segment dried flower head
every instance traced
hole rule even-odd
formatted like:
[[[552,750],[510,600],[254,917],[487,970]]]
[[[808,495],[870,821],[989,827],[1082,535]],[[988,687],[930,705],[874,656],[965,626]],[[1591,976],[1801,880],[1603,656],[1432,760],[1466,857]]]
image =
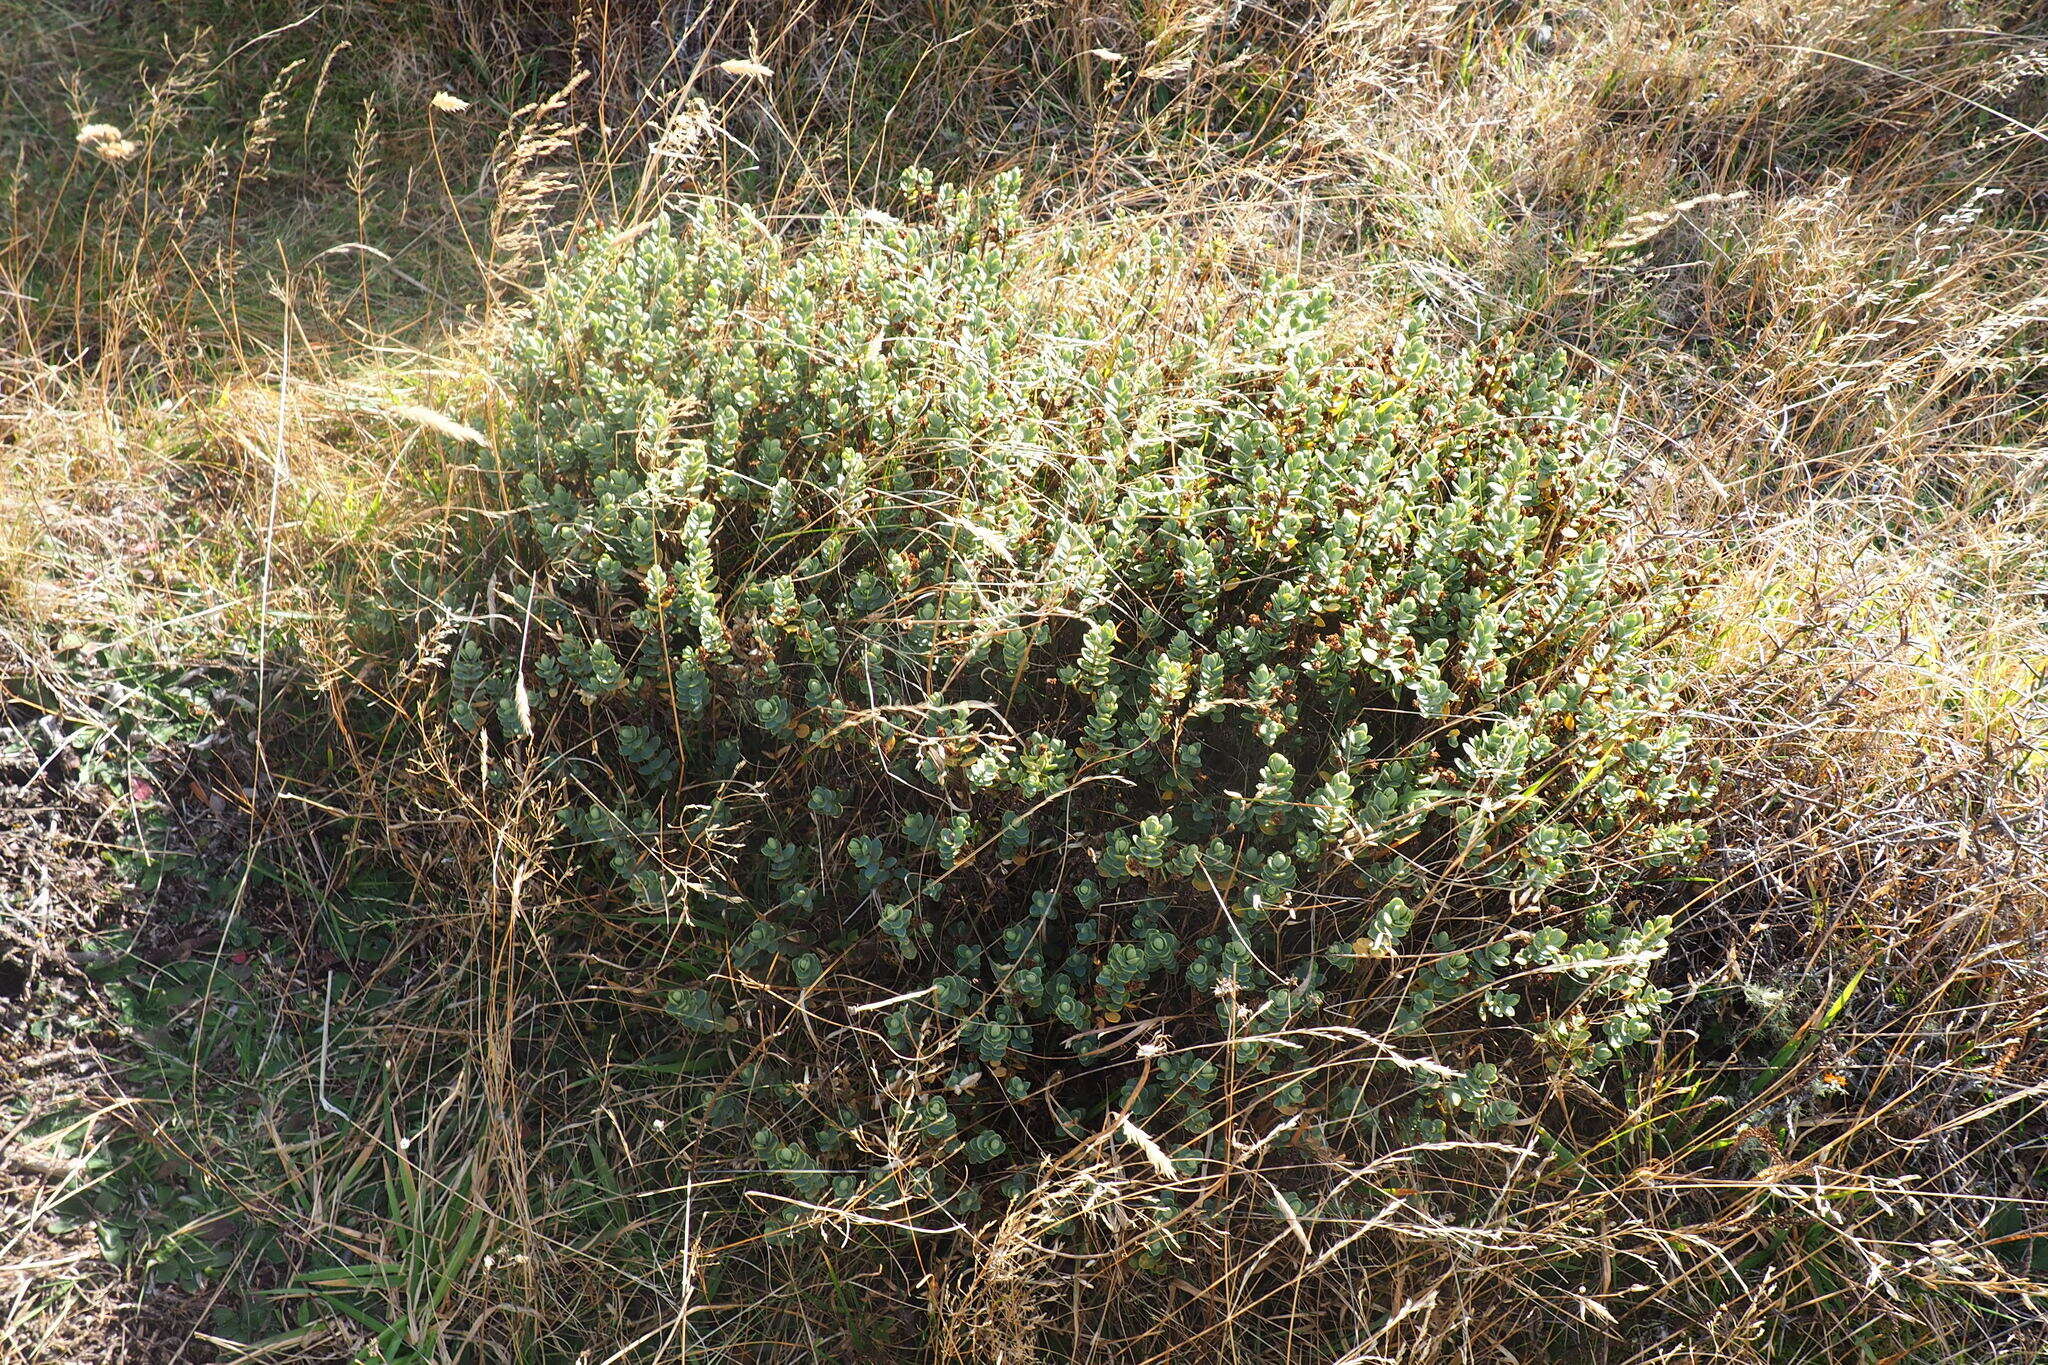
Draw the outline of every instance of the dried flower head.
[[[115,125],[94,122],[83,125],[76,136],[77,145],[105,161],[118,163],[131,159],[140,149],[139,144],[125,136],[122,130]]]

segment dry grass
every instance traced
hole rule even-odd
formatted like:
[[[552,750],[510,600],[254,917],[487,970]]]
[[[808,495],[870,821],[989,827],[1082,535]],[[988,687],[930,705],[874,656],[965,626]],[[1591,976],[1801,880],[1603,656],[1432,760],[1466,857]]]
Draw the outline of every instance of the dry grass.
[[[298,871],[308,905],[375,861],[407,866],[418,888],[387,958],[324,1000],[315,920],[275,909],[280,1012],[316,1031],[345,1016],[383,1080],[356,1092],[376,1106],[262,1160],[198,1157],[250,1225],[290,1223],[300,1270],[371,1265],[369,1324],[300,1284],[285,1299],[315,1324],[265,1359],[536,1359],[571,1339],[594,1360],[1481,1361],[2025,1360],[2039,1354],[2048,1269],[2041,1029],[2048,1016],[2041,431],[2048,219],[2048,33],[2017,3],[1398,5],[715,6],[668,30],[625,8],[459,5],[439,31],[339,5],[320,32],[178,33],[139,79],[78,55],[97,34],[11,12],[10,122],[40,130],[10,184],[0,255],[0,573],[17,701],[65,674],[70,643],[115,640],[160,661],[296,670],[329,719],[270,733],[332,751],[247,755],[248,844]],[[1138,1268],[1128,1210],[1179,1177],[1114,1127],[1050,1167],[1002,1219],[968,1232],[904,1238],[887,1254],[766,1244],[709,1212],[740,1175],[697,1162],[675,1079],[619,1065],[615,1037],[660,1016],[655,999],[603,1015],[565,962],[581,889],[549,876],[541,778],[479,789],[475,757],[413,709],[434,660],[379,656],[392,626],[467,608],[431,597],[466,485],[433,416],[480,389],[500,307],[581,221],[640,218],[669,197],[715,191],[784,218],[861,202],[915,161],[964,178],[1023,165],[1049,213],[1138,213],[1343,285],[1361,330],[1424,299],[1445,331],[1567,345],[1625,413],[1647,521],[1685,543],[1700,585],[1696,629],[1672,646],[1725,785],[1714,859],[1689,889],[1668,978],[1683,1000],[1653,1058],[1606,1085],[1561,1088],[1532,1126],[1496,1146],[1335,1153],[1290,1133],[1247,1132],[1169,1271]],[[1343,1167],[1377,1214],[1304,1224],[1273,1192],[1292,1163]],[[588,78],[556,104],[569,64],[557,55],[510,97],[443,63],[462,48],[507,70],[544,35],[575,44]],[[171,1153],[209,1129],[195,1098],[168,1095],[144,1131]],[[227,89],[243,109],[217,136],[194,111]],[[275,1084],[308,1092],[319,1055]],[[334,72],[361,58],[344,114]],[[191,1337],[186,1358],[235,1358]]]

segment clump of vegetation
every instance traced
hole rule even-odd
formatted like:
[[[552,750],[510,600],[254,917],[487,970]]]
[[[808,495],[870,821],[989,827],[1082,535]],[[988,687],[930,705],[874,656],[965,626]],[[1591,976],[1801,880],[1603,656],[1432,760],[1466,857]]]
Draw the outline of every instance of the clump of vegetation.
[[[192,3],[0,6],[0,122],[22,145],[0,176],[0,879],[0,1225],[22,1284],[0,1311],[0,1360],[1148,1360],[2031,1360],[2048,1320],[2041,926],[2048,922],[2041,496],[2048,37],[2036,6],[1993,0],[1447,6],[1114,4],[827,5]]]
[[[1624,475],[1605,421],[1561,381],[1561,361],[1483,351],[1440,359],[1415,331],[1374,344],[1332,334],[1329,295],[1278,279],[1184,290],[1196,262],[1168,239],[1095,228],[1027,232],[1012,184],[979,194],[938,191],[922,226],[873,215],[831,221],[800,247],[713,205],[683,223],[593,242],[554,275],[501,372],[498,462],[520,582],[451,657],[451,718],[497,752],[530,750],[561,794],[562,845],[619,877],[624,895],[599,914],[651,917],[674,927],[660,961],[676,1020],[720,1055],[696,1120],[741,1131],[792,1196],[778,1220],[842,1227],[847,1210],[979,1209],[993,1185],[1107,1126],[1134,1123],[1187,1176],[1228,1155],[1228,1124],[1211,1105],[1224,1069],[1258,1079],[1230,1117],[1299,1115],[1322,1141],[1353,1147],[1500,1127],[1548,1071],[1590,1073],[1648,1035],[1668,994],[1648,982],[1670,921],[1622,913],[1619,898],[1698,847],[1688,812],[1703,798],[1651,646],[1666,621],[1654,561],[1634,562],[1615,510]],[[805,1047],[796,1016],[865,1024],[858,1071]]]

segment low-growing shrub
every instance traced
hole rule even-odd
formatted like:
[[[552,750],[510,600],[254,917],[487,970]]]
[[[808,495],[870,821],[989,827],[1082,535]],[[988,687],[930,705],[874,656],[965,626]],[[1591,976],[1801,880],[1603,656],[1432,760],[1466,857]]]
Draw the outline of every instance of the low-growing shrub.
[[[1562,362],[1489,351],[1441,359],[1415,329],[1371,344],[1333,334],[1328,295],[1276,278],[1233,284],[1221,259],[1121,226],[1031,228],[1013,190],[957,196],[907,178],[910,225],[878,211],[824,222],[799,244],[724,206],[586,244],[553,277],[503,364],[493,470],[509,506],[493,608],[451,654],[452,716],[486,755],[537,755],[559,797],[562,859],[615,889],[592,899],[575,932],[662,945],[627,964],[659,992],[702,1086],[694,1132],[731,1134],[780,1225],[860,1216],[943,1227],[1024,1189],[1041,1158],[1103,1134],[1185,1181],[1156,1200],[1156,1255],[1242,1129],[1341,1153],[1499,1128],[1559,1078],[1590,1074],[1650,1033],[1665,995],[1648,978],[1668,927],[1630,896],[1694,849],[1683,742],[1650,650],[1670,616],[1657,563],[1616,510],[1624,470],[1604,421],[1561,382]],[[1339,1168],[1295,1166],[1286,1198],[1315,1204]]]

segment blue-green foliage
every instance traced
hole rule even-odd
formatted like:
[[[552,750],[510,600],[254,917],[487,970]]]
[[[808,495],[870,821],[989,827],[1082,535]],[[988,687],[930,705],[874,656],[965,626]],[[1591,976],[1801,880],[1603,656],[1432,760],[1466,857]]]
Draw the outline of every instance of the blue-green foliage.
[[[455,723],[560,753],[581,798],[561,813],[565,841],[617,872],[629,913],[677,923],[676,1028],[731,1050],[742,1075],[711,1107],[805,1201],[917,1196],[975,1208],[985,1173],[1131,1113],[1185,1162],[1208,1151],[1226,1070],[1247,1102],[1314,1117],[1339,1144],[1349,1126],[1424,1136],[1512,1119],[1517,1085],[1551,1067],[1592,1068],[1648,1034],[1664,996],[1646,978],[1668,926],[1616,914],[1618,896],[1695,846],[1668,681],[1652,672],[1655,564],[1616,562],[1618,466],[1606,428],[1544,359],[1486,353],[1440,359],[1414,330],[1367,346],[1331,334],[1331,295],[1277,279],[1235,293],[1162,237],[1027,229],[1013,193],[935,196],[911,182],[928,223],[848,217],[796,247],[725,209],[584,247],[551,281],[505,365],[497,453],[528,593],[451,658]],[[860,1020],[875,1073],[821,1091],[748,1049],[781,1008],[742,980],[827,1012],[861,1000],[912,997]],[[1157,1018],[1171,1043],[1141,1074],[1117,1027]],[[853,1138],[886,1130],[934,1159],[877,1165]],[[1092,1086],[1044,1083],[1088,1056]]]

